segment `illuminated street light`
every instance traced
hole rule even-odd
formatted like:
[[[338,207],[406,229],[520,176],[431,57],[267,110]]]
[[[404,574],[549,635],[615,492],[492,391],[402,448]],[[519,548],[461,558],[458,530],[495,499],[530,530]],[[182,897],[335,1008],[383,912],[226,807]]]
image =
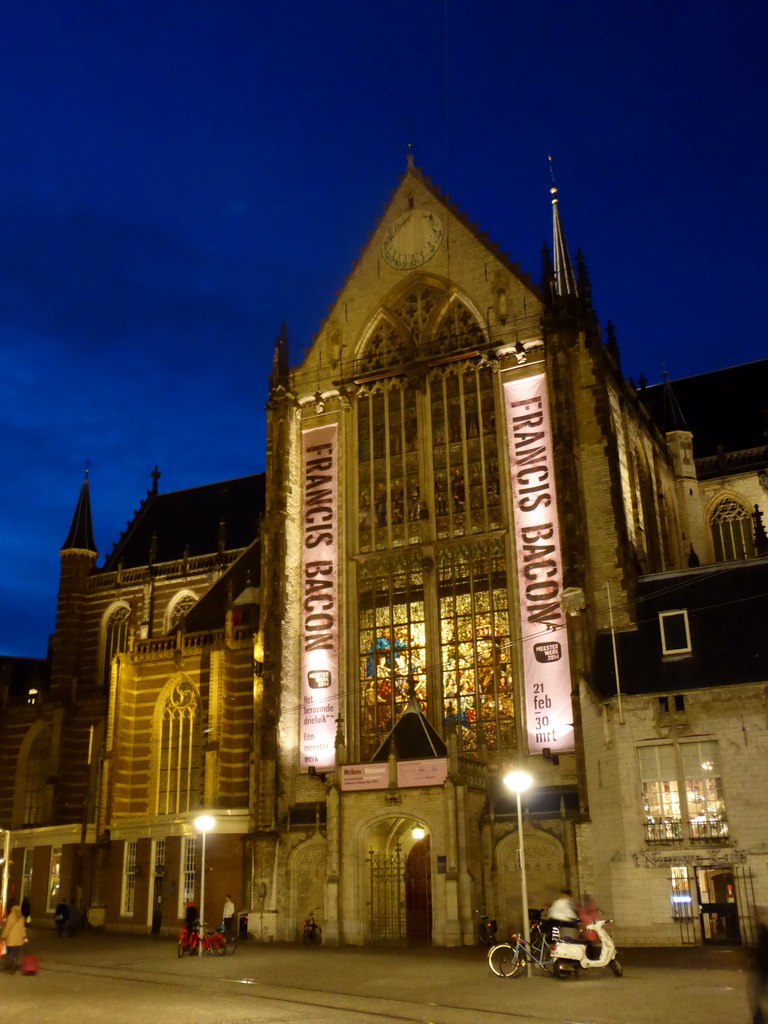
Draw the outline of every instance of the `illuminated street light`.
[[[523,920],[523,936],[528,949],[530,945],[530,924],[528,914],[528,902],[522,816],[521,801],[521,794],[530,788],[533,782],[532,777],[524,771],[516,770],[507,774],[503,780],[506,787],[516,794],[519,843],[519,851],[521,878],[521,893]],[[531,961],[526,958],[526,976],[531,977]]]
[[[200,815],[194,821],[195,828],[202,834],[201,874],[200,891],[200,909],[199,914],[201,927],[204,931],[205,868],[206,846],[206,834],[214,828],[216,823],[214,818],[209,815]],[[203,950],[202,935],[201,940],[198,944],[198,954],[202,955]]]
[[[413,828],[411,833],[414,840],[418,841],[424,838],[427,834],[425,829],[422,826],[418,825]]]

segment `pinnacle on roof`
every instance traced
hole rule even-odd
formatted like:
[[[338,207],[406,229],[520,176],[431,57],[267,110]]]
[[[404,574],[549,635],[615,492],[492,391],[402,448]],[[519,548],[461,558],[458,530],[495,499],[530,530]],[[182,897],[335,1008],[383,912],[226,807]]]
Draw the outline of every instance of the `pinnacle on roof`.
[[[550,190],[552,197],[553,223],[553,249],[555,294],[559,297],[574,296],[578,294],[574,272],[566,243],[561,221],[557,196],[557,188],[553,185]]]
[[[88,470],[87,468],[67,538],[61,548],[61,552],[72,549],[97,553],[93,535],[89,489]]]
[[[663,427],[665,432],[676,431],[687,431],[688,427],[684,415],[676,397],[669,379],[669,375],[665,367],[663,371]]]

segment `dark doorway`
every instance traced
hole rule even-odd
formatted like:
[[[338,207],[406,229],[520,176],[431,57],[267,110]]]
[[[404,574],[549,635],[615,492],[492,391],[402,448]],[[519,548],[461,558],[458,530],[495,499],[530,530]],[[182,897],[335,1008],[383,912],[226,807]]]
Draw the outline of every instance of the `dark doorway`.
[[[151,934],[160,934],[162,920],[162,903],[163,877],[159,875],[154,876],[153,891],[152,914]]]
[[[408,943],[430,943],[432,930],[431,867],[430,837],[428,835],[415,843],[408,855],[405,868],[406,930]]]
[[[708,944],[737,945],[741,944],[738,908],[736,901],[733,870],[726,868],[697,868],[696,872],[699,900],[702,935],[703,942]]]

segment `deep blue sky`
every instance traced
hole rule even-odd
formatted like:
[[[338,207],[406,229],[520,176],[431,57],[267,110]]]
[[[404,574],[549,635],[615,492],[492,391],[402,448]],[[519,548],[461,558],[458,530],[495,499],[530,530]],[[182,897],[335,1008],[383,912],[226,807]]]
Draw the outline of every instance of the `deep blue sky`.
[[[504,0],[388,0],[384,2],[216,0],[4,0],[0,22],[0,653],[43,657],[54,623],[58,560],[88,459],[97,546],[104,557],[149,486],[157,462],[164,492],[264,469],[264,405],[273,339],[282,319],[288,323],[294,363],[300,359],[403,170],[410,136],[418,165],[527,270],[539,277],[541,244],[550,234],[547,153],[554,155],[568,244],[587,253],[599,315],[616,323],[626,374],[658,380],[664,363],[674,378],[764,356],[766,110],[765,3],[559,2],[525,4]]]

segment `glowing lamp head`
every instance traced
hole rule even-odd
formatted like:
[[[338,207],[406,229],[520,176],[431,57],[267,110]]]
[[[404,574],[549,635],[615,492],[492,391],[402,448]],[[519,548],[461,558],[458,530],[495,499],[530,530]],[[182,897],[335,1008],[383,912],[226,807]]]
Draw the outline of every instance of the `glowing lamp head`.
[[[525,771],[515,770],[508,773],[503,780],[506,787],[511,791],[515,793],[522,793],[529,789],[533,782],[532,776]]]
[[[421,826],[415,826],[412,830],[412,836],[414,840],[418,841],[424,838],[427,834],[425,829]]]
[[[205,833],[212,830],[215,826],[215,819],[209,815],[200,815],[195,819],[193,824],[198,831]]]

